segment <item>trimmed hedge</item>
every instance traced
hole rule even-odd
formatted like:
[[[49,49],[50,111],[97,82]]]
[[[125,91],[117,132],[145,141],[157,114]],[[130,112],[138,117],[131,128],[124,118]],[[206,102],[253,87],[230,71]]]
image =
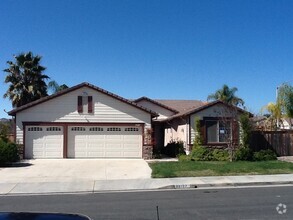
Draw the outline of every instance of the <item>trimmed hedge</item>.
[[[253,158],[253,154],[252,150],[247,147],[241,147],[237,149],[235,153],[235,158],[233,158],[237,161],[251,161]]]
[[[229,161],[229,154],[227,150],[221,149],[212,149],[200,146],[199,146],[197,147],[196,147],[191,151],[190,155],[183,155],[179,157],[179,161]],[[234,160],[237,161],[262,161],[275,160],[277,159],[277,155],[271,150],[262,150],[257,152],[253,152],[247,147],[241,147],[236,150]]]
[[[198,146],[194,148],[189,156],[190,160],[195,161],[228,161],[229,159],[229,154],[227,150],[219,149],[211,149],[200,146]]]
[[[264,161],[273,160],[277,160],[277,156],[272,150],[268,149],[269,150],[261,150],[257,152],[254,152],[253,155],[253,160],[256,161]]]
[[[0,165],[2,166],[12,162],[17,162],[19,160],[18,149],[17,145],[13,143],[2,141],[4,140],[0,140]]]

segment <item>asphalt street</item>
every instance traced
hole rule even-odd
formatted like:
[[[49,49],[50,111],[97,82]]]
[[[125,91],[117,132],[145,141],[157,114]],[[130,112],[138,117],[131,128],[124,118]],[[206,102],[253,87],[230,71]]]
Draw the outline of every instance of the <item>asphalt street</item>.
[[[293,186],[281,186],[279,187],[232,188],[218,189],[219,188],[209,189],[179,190],[159,191],[131,192],[100,193],[90,194],[37,195],[31,196],[26,195],[20,196],[0,196],[0,211],[11,211],[20,212],[24,211],[39,212],[81,213],[86,215],[93,219],[158,219],[157,211],[156,207],[158,206],[160,220],[181,219],[293,219]],[[279,204],[279,210],[275,209]]]

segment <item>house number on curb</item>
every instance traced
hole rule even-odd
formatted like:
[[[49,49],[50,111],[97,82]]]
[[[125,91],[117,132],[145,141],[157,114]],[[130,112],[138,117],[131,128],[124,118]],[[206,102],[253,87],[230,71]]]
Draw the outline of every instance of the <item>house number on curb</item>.
[[[189,184],[184,184],[180,185],[174,185],[174,188],[177,189],[185,188],[189,188],[192,186]]]

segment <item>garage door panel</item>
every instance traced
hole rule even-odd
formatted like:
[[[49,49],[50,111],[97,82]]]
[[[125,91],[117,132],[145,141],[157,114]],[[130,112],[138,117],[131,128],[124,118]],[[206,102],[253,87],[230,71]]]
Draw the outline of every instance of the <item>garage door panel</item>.
[[[138,157],[141,155],[137,152],[124,152],[124,157]]]
[[[108,143],[105,145],[105,149],[109,151],[115,151],[123,149],[123,147],[122,143],[112,143],[114,142],[110,143],[112,142]]]
[[[88,140],[91,141],[92,140],[93,141],[100,140],[104,140],[105,139],[104,135],[99,135],[101,134],[97,135],[91,134],[89,135],[88,136]]]
[[[111,158],[121,158],[125,157],[132,158],[141,158],[142,154],[142,131],[140,127],[112,126],[101,126],[97,127],[89,126],[84,126],[77,128],[69,127],[68,140],[68,157],[83,158],[102,158],[106,157]]]
[[[25,143],[25,157],[29,159],[34,158],[62,158],[63,156],[63,130],[61,126],[26,126]]]
[[[114,135],[108,134],[110,135],[106,135],[106,140],[111,140],[109,141],[114,140],[119,140],[123,139],[123,136],[121,135]]]
[[[136,150],[137,152],[137,145],[135,144],[127,144],[127,147],[124,148],[124,151],[131,151]]]

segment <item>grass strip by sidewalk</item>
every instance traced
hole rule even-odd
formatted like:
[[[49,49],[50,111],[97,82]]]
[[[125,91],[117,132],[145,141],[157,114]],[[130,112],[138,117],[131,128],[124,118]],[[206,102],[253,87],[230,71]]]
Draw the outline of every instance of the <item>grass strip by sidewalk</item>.
[[[213,176],[239,175],[254,175],[277,174],[286,174],[293,173],[293,163],[286,162],[280,161],[272,161],[250,162],[246,161],[228,162],[208,161],[210,162],[190,161],[185,161],[183,162],[157,162],[148,164],[152,170],[152,177],[155,178],[181,177]]]

